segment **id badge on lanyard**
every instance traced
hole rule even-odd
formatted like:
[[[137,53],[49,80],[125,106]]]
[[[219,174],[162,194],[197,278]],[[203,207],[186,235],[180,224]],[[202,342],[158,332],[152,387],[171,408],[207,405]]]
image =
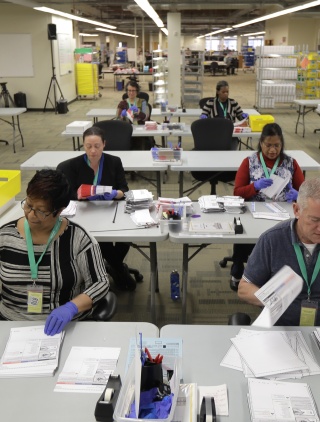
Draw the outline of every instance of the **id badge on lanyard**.
[[[35,283],[27,286],[27,312],[30,313],[42,313],[43,305],[43,286],[37,285]]]

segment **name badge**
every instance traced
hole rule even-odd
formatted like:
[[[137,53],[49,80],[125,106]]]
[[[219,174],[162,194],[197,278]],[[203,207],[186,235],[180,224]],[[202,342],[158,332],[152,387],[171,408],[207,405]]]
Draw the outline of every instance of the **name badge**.
[[[27,306],[27,312],[30,313],[42,313],[43,303],[43,286],[31,285],[30,284],[27,288],[28,301]]]
[[[315,326],[316,319],[318,308],[318,302],[316,301],[312,301],[304,300],[301,305],[300,324],[298,325],[303,326]]]

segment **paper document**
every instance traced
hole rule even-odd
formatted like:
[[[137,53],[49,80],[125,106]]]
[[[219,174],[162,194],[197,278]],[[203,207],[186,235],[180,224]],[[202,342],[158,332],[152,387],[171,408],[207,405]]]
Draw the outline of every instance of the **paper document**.
[[[248,379],[248,399],[252,422],[274,421],[281,422],[319,422],[319,416],[317,413],[316,405],[309,385],[305,383],[298,383],[264,380]]]
[[[72,217],[76,215],[77,206],[77,202],[72,200],[68,203],[70,204],[64,209],[63,210],[60,215],[66,217]]]
[[[100,347],[72,347],[68,357],[62,370],[58,377],[58,380],[54,390],[56,392],[67,392],[92,393],[101,394],[103,391],[108,381],[110,375],[112,375],[116,367],[120,352],[120,348]]]
[[[64,334],[64,332],[51,336],[47,336],[44,332],[44,325],[39,326],[18,327],[10,329],[10,335],[0,362],[0,378],[30,376],[46,376],[53,375],[58,365],[60,348]]]
[[[260,327],[272,327],[302,290],[303,286],[303,279],[288,266],[285,266],[276,274],[262,287],[254,294],[262,303],[265,307],[259,316],[252,325]]]
[[[270,186],[261,190],[266,196],[272,199],[276,200],[277,198],[286,186],[287,186],[291,179],[291,175],[289,173],[285,179],[277,175],[273,174],[269,178],[273,180],[273,184]]]
[[[190,233],[207,234],[222,234],[220,235],[229,234],[234,234],[235,232],[234,226],[233,222],[199,222],[192,220],[191,222],[190,220],[189,231]]]

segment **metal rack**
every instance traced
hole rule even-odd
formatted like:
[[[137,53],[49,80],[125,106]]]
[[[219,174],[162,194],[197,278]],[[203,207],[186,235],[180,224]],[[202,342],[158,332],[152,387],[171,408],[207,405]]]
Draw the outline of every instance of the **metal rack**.
[[[183,107],[188,103],[194,103],[198,104],[200,100],[203,96],[203,87],[204,65],[204,51],[194,50],[187,54],[185,50],[182,53],[181,83],[181,99]]]
[[[168,83],[167,79],[168,73],[168,65],[167,58],[162,50],[154,50],[152,53],[153,82],[153,91],[154,95],[153,106],[159,106],[162,102],[166,103],[168,98],[168,89],[167,85]]]

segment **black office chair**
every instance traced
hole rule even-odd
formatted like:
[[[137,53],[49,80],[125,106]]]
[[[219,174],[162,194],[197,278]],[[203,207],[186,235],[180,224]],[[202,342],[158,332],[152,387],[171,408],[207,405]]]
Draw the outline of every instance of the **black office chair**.
[[[117,298],[114,292],[110,291],[109,291],[106,296],[99,301],[97,305],[94,309],[92,313],[91,318],[92,320],[102,322],[109,321],[112,319],[116,312],[117,308]]]
[[[228,324],[229,325],[242,325],[247,326],[251,325],[251,319],[249,315],[245,313],[239,312],[233,314],[229,317]]]
[[[139,92],[137,95],[137,97],[143,99],[148,103],[149,103],[149,94],[145,92]],[[128,98],[128,94],[126,93],[125,92],[122,96],[122,100],[124,100]]]
[[[238,141],[232,138],[233,132],[233,122],[227,119],[216,118],[212,119],[201,119],[194,121],[191,125],[191,130],[194,141],[194,150],[211,151],[219,151],[234,150],[238,148]],[[229,183],[235,179],[236,172],[226,172],[192,171],[191,174],[196,180],[192,183],[196,185],[186,191],[183,193],[188,195],[192,193],[205,183],[210,181],[211,187],[211,195],[216,195],[216,185],[219,181]]]
[[[202,109],[208,100],[213,99],[212,97],[205,97],[201,99],[200,99],[199,103],[199,107]]]
[[[104,131],[106,144],[105,151],[123,150],[131,150],[131,140],[133,129],[132,125],[120,120],[104,120],[97,122],[92,125],[98,127]]]

